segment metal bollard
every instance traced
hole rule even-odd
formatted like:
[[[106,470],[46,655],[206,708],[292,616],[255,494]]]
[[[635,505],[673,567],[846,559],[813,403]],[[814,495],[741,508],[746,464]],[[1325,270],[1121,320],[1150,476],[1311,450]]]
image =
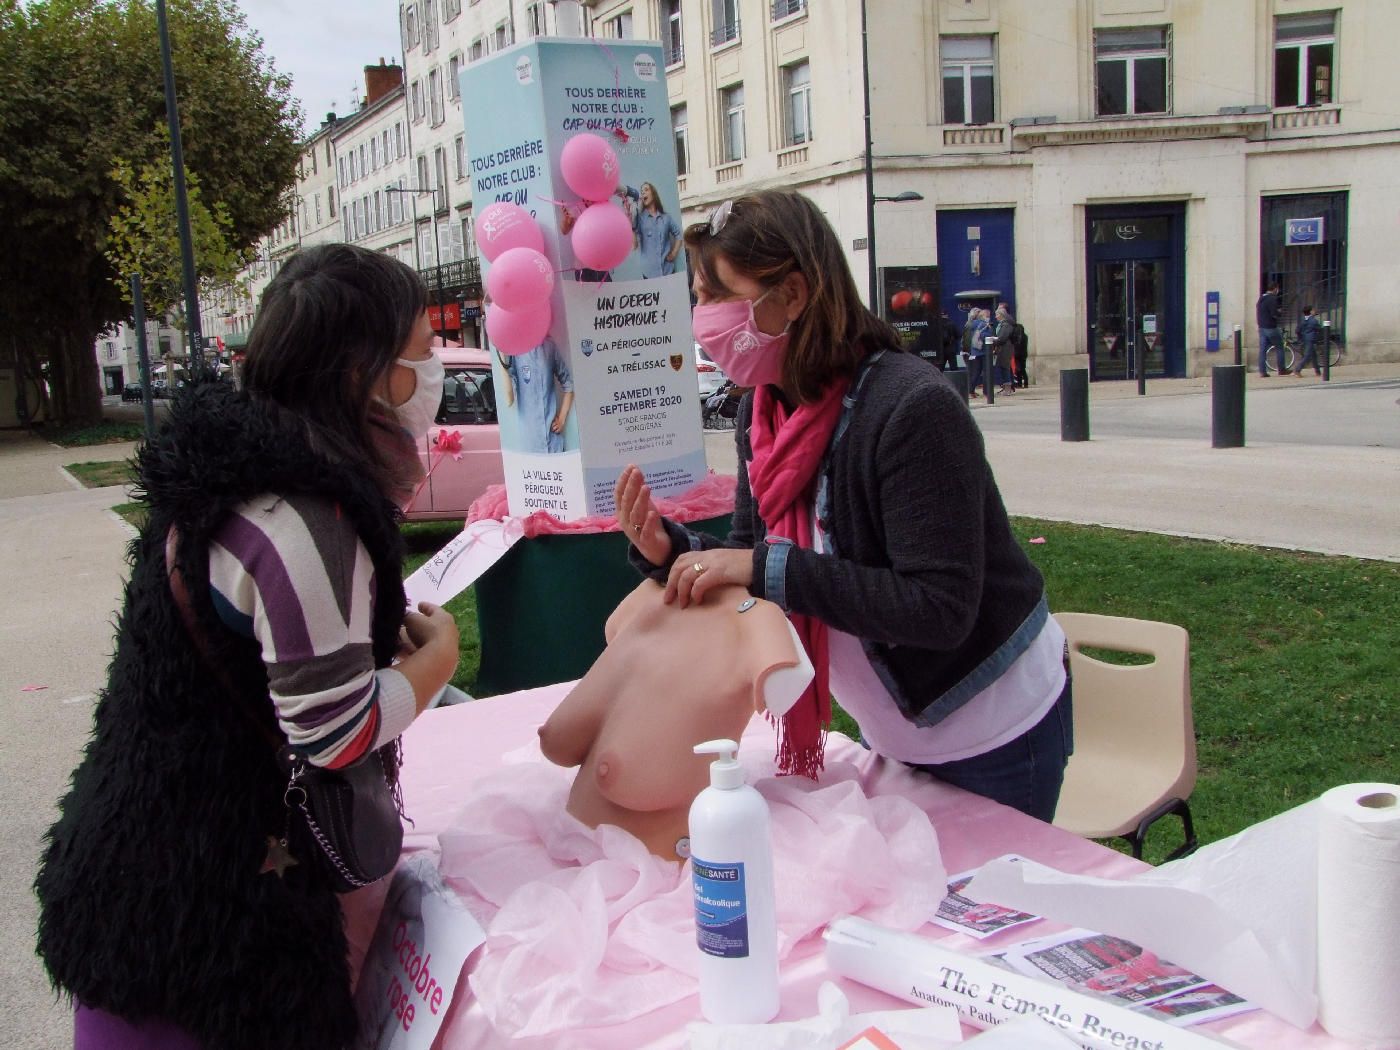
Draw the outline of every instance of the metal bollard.
[[[1321,351],[1322,357],[1323,381],[1330,382],[1330,342],[1331,338],[1330,331],[1331,322],[1329,318],[1322,320],[1322,341]]]
[[[1245,446],[1245,385],[1246,367],[1241,364],[1232,366],[1214,366],[1212,370],[1212,448],[1236,448]]]
[[[1063,369],[1059,375],[1060,382],[1061,438],[1065,442],[1090,440],[1089,413],[1089,385],[1087,368]]]
[[[995,337],[989,336],[984,339],[983,356],[983,386],[987,405],[995,405],[995,353],[996,341]]]
[[[965,404],[969,400],[968,373],[963,368],[942,373],[944,377],[959,394]]]
[[[1243,365],[1242,342],[1242,327],[1237,324],[1233,326],[1234,346],[1234,365]]]

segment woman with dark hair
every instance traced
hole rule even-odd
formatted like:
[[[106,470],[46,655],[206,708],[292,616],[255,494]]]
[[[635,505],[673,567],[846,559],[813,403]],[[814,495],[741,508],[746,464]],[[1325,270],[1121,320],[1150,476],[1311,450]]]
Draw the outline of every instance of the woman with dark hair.
[[[731,535],[723,541],[660,518],[640,470],[627,467],[616,485],[616,505],[639,569],[666,585],[666,599],[687,606],[722,584],[739,584],[789,612],[817,674],[809,693],[784,718],[778,761],[783,771],[817,775],[832,693],[853,718],[874,751],[1049,822],[1054,812],[1071,743],[1071,703],[1063,633],[1048,613],[1042,578],[1017,544],[967,405],[939,373],[900,351],[896,334],[863,306],[834,231],[812,202],[797,193],[770,191],[737,198],[685,232],[698,301],[693,316],[696,340],[737,383],[755,388],[740,407],[737,429],[738,483]]]
[[[76,1001],[76,1049],[254,1050],[347,1046],[356,1028],[340,905],[303,845],[288,841],[290,812],[274,746],[290,742],[315,765],[334,770],[378,759],[396,779],[398,762],[378,750],[392,743],[448,681],[458,661],[457,629],[450,615],[430,604],[405,612],[398,508],[421,473],[415,449],[431,424],[441,396],[442,365],[431,351],[425,288],[413,271],[384,255],[336,243],[296,254],[267,288],[247,352],[242,392],[218,382],[198,382],[177,396],[167,426],[138,453],[139,488],[149,516],[131,550],[132,565],[107,684],[95,709],[92,735],[48,839],[35,884],[41,907],[37,945],[55,987]]]

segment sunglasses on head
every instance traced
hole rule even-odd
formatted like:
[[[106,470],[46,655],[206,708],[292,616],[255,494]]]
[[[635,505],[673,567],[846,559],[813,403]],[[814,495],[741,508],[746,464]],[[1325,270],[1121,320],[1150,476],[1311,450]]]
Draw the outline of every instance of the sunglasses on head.
[[[706,232],[711,236],[717,236],[728,221],[733,211],[735,201],[731,198],[723,201],[715,207],[707,221],[693,224],[689,229],[696,232]]]

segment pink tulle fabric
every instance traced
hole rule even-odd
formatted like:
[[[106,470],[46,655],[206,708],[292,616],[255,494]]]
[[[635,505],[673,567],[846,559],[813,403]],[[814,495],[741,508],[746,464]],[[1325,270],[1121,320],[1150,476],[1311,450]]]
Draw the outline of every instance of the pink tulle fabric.
[[[624,1022],[697,993],[698,983],[690,865],[654,857],[633,835],[611,826],[589,829],[564,811],[573,772],[543,762],[534,746],[475,782],[472,798],[440,836],[440,870],[488,931],[487,948],[470,977],[470,988],[496,1030],[512,1037],[535,1037]],[[803,778],[775,777],[770,758],[761,764],[745,759],[751,782],[768,799],[772,816],[780,958],[839,914],[856,914],[897,929],[916,930],[935,913],[947,882],[934,831],[926,813],[908,799],[887,795],[866,797],[853,764],[831,761],[819,785]]]
[[[686,523],[724,515],[733,512],[736,476],[711,473],[682,495],[670,499],[657,497],[655,501],[660,514],[674,521]],[[561,521],[544,511],[538,511],[522,519],[525,537],[567,533],[599,533],[621,530],[616,517],[610,515],[586,517],[567,522]],[[468,507],[467,524],[484,519],[503,520],[510,515],[505,485],[493,485]]]

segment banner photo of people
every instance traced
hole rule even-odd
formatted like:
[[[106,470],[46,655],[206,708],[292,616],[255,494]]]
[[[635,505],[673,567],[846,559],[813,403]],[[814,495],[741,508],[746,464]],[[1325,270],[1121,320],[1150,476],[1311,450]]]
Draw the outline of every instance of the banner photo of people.
[[[477,242],[484,272],[486,337],[491,347],[510,513],[520,516],[542,510],[562,520],[612,513],[615,479],[630,462],[642,467],[655,494],[678,496],[706,474],[670,114],[659,45],[639,42],[548,39],[527,42],[470,65],[460,73],[467,147]]]
[[[906,266],[902,267],[881,267],[882,315],[898,332],[907,349],[929,360],[937,361],[941,332],[938,322],[940,313],[939,276],[938,266]]]

